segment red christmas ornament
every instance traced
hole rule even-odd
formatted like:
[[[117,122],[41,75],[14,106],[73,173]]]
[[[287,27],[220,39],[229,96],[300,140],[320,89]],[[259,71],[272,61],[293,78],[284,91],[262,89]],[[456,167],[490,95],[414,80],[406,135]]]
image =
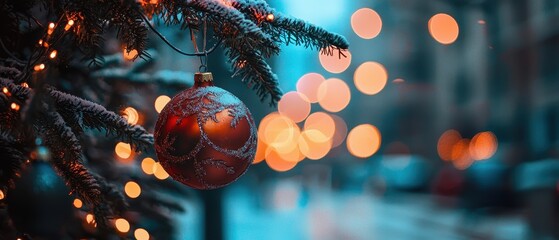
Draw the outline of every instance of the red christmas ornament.
[[[196,73],[194,86],[176,95],[162,110],[157,121],[154,135],[156,154],[163,168],[176,180],[184,184],[197,189],[215,189],[226,185],[234,181],[244,174],[254,159],[257,143],[256,126],[248,109],[236,96],[223,89],[213,86],[212,73]]]

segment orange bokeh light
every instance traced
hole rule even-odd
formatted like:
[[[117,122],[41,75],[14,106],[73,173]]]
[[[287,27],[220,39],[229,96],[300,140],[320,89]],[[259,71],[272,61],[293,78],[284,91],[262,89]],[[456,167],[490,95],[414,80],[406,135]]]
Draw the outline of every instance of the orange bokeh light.
[[[304,130],[301,134],[298,143],[299,148],[302,154],[306,157],[312,160],[318,160],[326,156],[331,149],[332,145],[331,137],[329,138],[322,132],[318,130],[314,129]]]
[[[120,142],[116,144],[115,148],[115,152],[116,154],[120,159],[122,163],[129,163],[133,160],[126,161],[124,160],[128,160],[131,156],[132,154],[132,150],[130,144],[122,142]]]
[[[155,100],[154,105],[155,108],[158,113],[160,113],[166,105],[171,99],[170,97],[165,95],[161,95]]]
[[[325,78],[321,75],[317,73],[309,73],[304,75],[297,81],[296,88],[298,92],[305,95],[308,99],[310,103],[314,103],[318,102],[318,90],[320,86],[325,80]]]
[[[293,143],[298,137],[300,131],[298,126],[289,118],[285,116],[275,113],[271,113],[263,119],[260,126],[258,135],[260,139],[270,147],[274,147],[277,151],[283,152],[290,151],[294,145]]]
[[[135,182],[131,181],[130,181],[126,183],[124,189],[127,196],[131,198],[137,198],[141,193],[141,188],[139,184]]]
[[[141,163],[141,168],[145,174],[151,175],[154,174],[154,170],[153,172],[154,167],[153,167],[156,162],[155,161],[155,160],[149,157],[145,158],[144,158]]]
[[[377,62],[365,62],[359,66],[356,70],[354,74],[354,83],[357,89],[363,93],[369,95],[373,95],[379,93],[386,85],[388,79],[388,75],[386,70],[384,66]]]
[[[127,119],[128,123],[133,125],[138,123],[139,119],[140,118],[138,113],[137,110],[131,107],[128,107],[123,110],[123,117]]]
[[[319,53],[319,60],[323,68],[327,71],[333,73],[341,73],[345,71],[349,66],[351,62],[351,57],[352,59],[351,53],[347,50],[342,52],[346,55],[346,57],[342,56],[338,53],[335,49],[333,55]]]
[[[134,237],[138,240],[148,240],[150,239],[150,235],[149,234],[145,229],[139,228],[134,231]]]
[[[481,132],[475,135],[472,139],[469,146],[469,150],[471,157],[475,160],[481,160],[488,159],[494,155],[497,151],[498,143],[496,136],[491,132],[487,131],[485,132]]]
[[[347,125],[343,118],[340,117],[336,115],[330,114],[335,123],[335,131],[334,135],[332,139],[332,148],[334,148],[340,146],[344,141],[347,135],[348,130]]]
[[[169,176],[169,175],[162,166],[159,162],[156,162],[153,166],[153,173],[156,178],[160,180],[164,180],[168,178]]]
[[[363,124],[357,126],[350,131],[347,138],[346,142],[349,152],[353,155],[360,158],[366,158],[371,156],[379,150],[381,142],[381,135],[379,130],[375,126],[368,124]]]
[[[439,155],[441,159],[448,161],[450,161],[453,159],[452,154],[454,145],[459,142],[462,138],[462,137],[458,131],[454,130],[451,129],[444,132],[439,139],[437,146],[437,150]]]
[[[74,198],[73,204],[75,208],[81,208],[83,205],[83,203],[80,199],[76,198],[75,200]]]
[[[261,162],[264,161],[267,148],[268,148],[266,143],[265,143],[259,139],[258,138],[257,147],[257,148],[254,160],[253,160],[252,164],[256,164]]]
[[[306,137],[321,137],[313,140],[317,142],[324,142],[328,141],[333,138],[336,130],[336,125],[334,120],[329,114],[322,112],[315,112],[308,117],[304,124],[304,131],[316,130],[322,133],[321,135],[313,134],[313,136],[309,135]]]
[[[450,44],[456,41],[458,37],[459,33],[459,28],[458,24],[455,19],[451,16],[443,13],[439,13],[431,17],[428,23],[428,28],[431,35],[436,41],[442,44]]]
[[[382,20],[380,16],[377,12],[372,9],[368,8],[362,8],[353,13],[351,17],[351,25],[354,32],[360,37],[364,39],[370,39],[374,38],[380,34],[382,27]]]
[[[130,226],[129,222],[125,219],[121,218],[115,220],[115,227],[119,232],[126,233],[130,230]]]
[[[452,162],[454,166],[458,169],[463,170],[467,168],[472,164],[473,160],[470,155],[469,149],[470,141],[469,139],[462,139],[457,142],[457,143],[453,145],[451,155]]]
[[[347,84],[343,80],[335,78],[331,78],[323,82],[320,86],[318,92],[319,105],[324,109],[331,112],[338,112],[342,110],[349,104],[351,97],[351,93],[349,88]]]
[[[281,154],[277,153],[277,152],[270,148],[269,147],[267,151],[266,149],[266,162],[269,167],[274,170],[280,172],[284,172],[290,170],[296,166],[297,165],[297,161],[287,161],[282,158]]]
[[[134,49],[132,49],[132,50],[128,52],[126,48],[124,49],[123,50],[123,56],[125,60],[134,60],[138,55],[138,51]]]
[[[311,110],[311,106],[309,101],[306,96],[300,93],[292,91],[283,95],[283,96],[278,103],[278,109],[279,113],[283,115],[288,117],[296,123],[304,121],[309,114]]]

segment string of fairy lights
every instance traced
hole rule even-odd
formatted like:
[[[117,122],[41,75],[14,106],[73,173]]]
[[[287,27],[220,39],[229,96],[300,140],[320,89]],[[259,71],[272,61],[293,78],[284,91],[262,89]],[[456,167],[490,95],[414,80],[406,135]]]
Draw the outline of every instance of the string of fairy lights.
[[[34,72],[40,72],[47,69],[48,60],[54,61],[60,53],[54,47],[77,22],[72,19],[68,19],[63,26],[62,31],[56,27],[61,26],[62,18],[57,23],[51,22],[48,24],[45,35],[38,41],[38,47],[31,56],[26,65],[26,70],[23,77],[19,80],[21,86],[28,88],[30,87],[26,80],[30,77],[27,70],[31,65]],[[84,222],[86,228],[96,228],[97,226],[94,215],[88,211],[81,199],[75,198],[73,202],[73,206],[82,212],[81,216]],[[143,169],[147,169],[146,164],[150,164],[151,170],[143,170],[147,173],[152,174],[158,179],[163,180],[168,178],[169,176],[161,166],[151,158],[146,158],[142,163]],[[130,222],[126,219],[122,217],[118,217],[109,221],[112,225],[120,234],[127,235],[132,229]],[[139,197],[141,193],[141,188],[139,184],[133,181],[128,181],[124,186],[124,191],[127,197],[134,199]],[[132,150],[129,144],[120,142],[116,145],[117,155],[122,159],[130,158]],[[124,116],[130,124],[136,124],[139,119],[139,114],[134,108],[129,107],[124,110]],[[140,228],[135,228],[133,232],[134,237],[138,240],[146,240],[150,239],[150,234],[146,229]],[[170,99],[168,96],[161,96],[156,102],[156,108],[158,113]],[[123,50],[123,58],[127,60],[135,59],[138,54],[136,50],[129,51]],[[20,111],[20,104],[15,98],[10,105],[11,110],[16,111]],[[5,96],[12,97],[9,87],[3,87],[2,92]],[[5,196],[4,191],[0,188],[0,200],[4,200]],[[128,152],[128,156],[127,154],[122,152]],[[28,159],[27,163],[31,162]]]

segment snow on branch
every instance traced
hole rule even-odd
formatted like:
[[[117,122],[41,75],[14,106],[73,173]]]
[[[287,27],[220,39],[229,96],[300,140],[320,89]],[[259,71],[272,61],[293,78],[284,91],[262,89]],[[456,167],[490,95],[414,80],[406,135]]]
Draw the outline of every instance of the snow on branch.
[[[67,111],[82,114],[83,126],[100,130],[106,130],[109,135],[109,133],[124,141],[132,144],[136,150],[148,150],[153,144],[153,135],[148,133],[143,127],[129,124],[126,119],[100,105],[84,99],[65,93],[59,91],[49,87],[49,95],[55,100],[58,111]]]

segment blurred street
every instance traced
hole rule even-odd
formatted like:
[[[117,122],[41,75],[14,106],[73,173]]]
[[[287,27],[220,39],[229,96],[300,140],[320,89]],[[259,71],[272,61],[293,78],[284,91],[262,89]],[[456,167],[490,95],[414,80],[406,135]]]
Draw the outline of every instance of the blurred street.
[[[526,226],[519,214],[509,214],[502,216],[493,216],[469,214],[459,210],[437,206],[433,197],[425,194],[404,194],[383,198],[370,194],[351,192],[336,193],[330,192],[318,192],[305,198],[293,182],[283,181],[276,184],[273,199],[263,200],[270,205],[254,208],[262,203],[261,195],[248,188],[240,187],[230,190],[224,207],[228,209],[225,226],[234,226],[226,229],[228,239],[267,239],[271,240],[292,239],[403,239],[501,239],[505,240],[524,239]]]

